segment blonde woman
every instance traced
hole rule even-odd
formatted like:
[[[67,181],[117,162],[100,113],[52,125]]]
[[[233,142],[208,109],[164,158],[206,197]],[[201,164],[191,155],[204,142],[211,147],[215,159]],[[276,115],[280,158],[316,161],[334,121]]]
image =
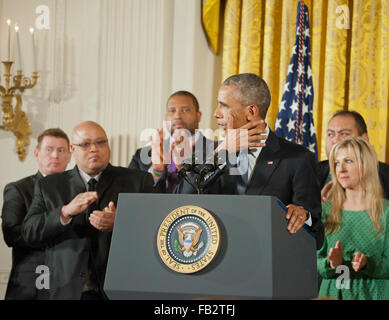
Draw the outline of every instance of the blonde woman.
[[[388,231],[389,201],[383,199],[381,186],[378,174],[378,163],[376,153],[370,144],[362,138],[354,138],[354,139],[341,141],[332,148],[329,159],[333,185],[329,195],[329,201],[322,203],[322,218],[325,228],[325,238],[323,246],[317,253],[319,275],[322,279],[319,292],[319,297],[329,297],[341,299],[389,299],[389,236]]]

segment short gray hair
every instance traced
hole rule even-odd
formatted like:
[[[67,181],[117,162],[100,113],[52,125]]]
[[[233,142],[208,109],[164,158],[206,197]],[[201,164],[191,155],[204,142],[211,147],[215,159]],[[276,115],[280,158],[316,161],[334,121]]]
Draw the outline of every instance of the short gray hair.
[[[239,90],[240,96],[236,98],[238,98],[244,106],[255,105],[258,107],[260,116],[265,119],[271,100],[271,95],[268,87],[265,81],[261,78],[255,74],[251,73],[243,73],[241,74],[233,75],[227,78],[222,84],[224,86],[234,86]]]

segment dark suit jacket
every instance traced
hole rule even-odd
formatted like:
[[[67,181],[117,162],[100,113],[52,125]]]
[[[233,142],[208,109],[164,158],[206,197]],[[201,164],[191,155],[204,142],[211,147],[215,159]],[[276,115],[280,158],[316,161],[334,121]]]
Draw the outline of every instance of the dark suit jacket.
[[[312,227],[310,228],[316,235],[317,248],[319,249],[322,245],[324,237],[324,229],[321,219],[321,212],[320,191],[315,174],[315,155],[303,147],[278,137],[271,130],[265,145],[257,158],[255,167],[245,192],[246,195],[268,195],[275,196],[282,201],[285,205],[294,204],[302,207],[310,212],[312,220]],[[207,187],[206,192],[214,194],[238,194],[237,189],[237,182],[238,176],[229,174],[231,166],[226,166],[223,174]],[[194,189],[184,180],[175,190],[175,193],[194,193]]]
[[[74,217],[68,225],[62,225],[60,221],[60,211],[63,205],[67,204],[78,194],[87,190],[80,176],[77,165],[74,169],[45,177],[36,183],[34,198],[23,224],[22,234],[26,242],[32,245],[46,245],[46,263],[50,271],[50,287],[48,294],[50,299],[80,299],[87,272],[97,285],[101,295],[103,286],[112,232],[100,232],[90,224],[86,211]],[[101,175],[97,187],[98,199],[96,203],[97,209],[102,210],[112,201],[117,205],[118,194],[123,192],[128,193],[137,193],[152,192],[153,181],[150,174],[125,168],[108,165]]]
[[[379,162],[378,171],[379,169],[379,176],[383,190],[384,196],[385,199],[389,199],[389,165],[385,163]],[[318,163],[317,168],[317,175],[319,180],[320,188],[323,188],[324,186],[329,173],[329,162],[330,161],[326,160]]]
[[[21,233],[22,224],[25,217],[31,204],[34,192],[35,182],[43,176],[39,173],[8,184],[4,188],[2,215],[2,227],[4,239],[7,245],[12,248],[12,267],[5,296],[5,299],[19,299],[34,300],[40,298],[39,292],[36,288],[35,281],[38,275],[35,272],[38,265],[44,264],[45,257],[43,247],[34,248],[28,245],[23,239]]]
[[[151,146],[147,146],[139,149],[134,154],[130,163],[129,168],[148,172],[151,166]],[[214,141],[210,140],[205,137],[200,132],[200,135],[196,142],[194,148],[194,152],[203,159],[200,159],[201,163],[206,159],[208,155],[212,156],[214,147]],[[155,187],[155,192],[160,193],[166,193],[166,187],[167,169],[162,174],[157,183]],[[170,148],[169,140],[168,139],[164,141],[164,146],[166,150],[169,150]],[[178,177],[176,183],[176,185],[180,183],[181,179],[182,178]],[[149,160],[149,162],[142,161],[142,159]]]

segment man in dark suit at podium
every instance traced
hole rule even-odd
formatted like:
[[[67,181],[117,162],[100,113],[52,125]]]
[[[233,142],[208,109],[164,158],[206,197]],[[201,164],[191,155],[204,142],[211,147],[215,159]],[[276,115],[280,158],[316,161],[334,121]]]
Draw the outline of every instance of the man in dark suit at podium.
[[[155,191],[159,193],[172,193],[180,178],[177,174],[181,168],[183,159],[191,158],[195,153],[200,163],[205,158],[206,150],[212,151],[214,147],[214,142],[206,138],[198,129],[201,118],[201,114],[197,98],[190,92],[184,90],[175,92],[168,98],[166,110],[165,119],[169,133],[169,138],[164,138],[164,129],[157,129],[158,135],[153,138],[150,146],[138,149],[134,155],[130,163],[129,168],[146,171],[152,174],[155,182]]]
[[[108,140],[104,129],[95,122],[85,121],[76,126],[73,131],[71,148],[76,164],[74,169],[49,176],[38,181],[35,190],[33,202],[23,224],[22,233],[25,240],[28,244],[46,246],[46,263],[50,273],[50,281],[48,291],[49,299],[101,299],[105,297],[103,290],[104,280],[116,210],[116,206],[119,193],[135,193],[152,192],[153,180],[150,174],[130,169],[109,165],[110,151]]]
[[[205,191],[207,193],[259,195],[268,195],[275,196],[288,207],[286,217],[289,221],[287,227],[290,233],[296,233],[305,223],[316,236],[317,249],[323,245],[324,229],[321,220],[321,212],[320,191],[315,174],[315,159],[313,154],[305,148],[278,137],[272,132],[264,121],[270,104],[270,92],[264,80],[254,74],[239,74],[230,77],[223,82],[218,95],[218,106],[214,114],[220,127],[224,133],[225,138],[215,150],[215,155],[226,151],[227,157],[237,156],[237,165],[233,165],[230,161],[220,164],[214,173],[204,177],[205,181],[209,181]],[[175,193],[194,193],[193,188],[185,181],[175,188]],[[192,174],[189,178],[194,179]],[[239,136],[240,132],[243,136]]]
[[[328,123],[326,139],[326,152],[328,159],[331,150],[334,145],[341,140],[350,139],[359,136],[369,141],[366,123],[361,115],[357,111],[341,110],[333,115]],[[328,160],[325,160],[318,163],[317,173],[321,190],[322,200],[325,201],[328,193],[332,185]],[[384,194],[384,198],[389,199],[389,165],[380,161],[378,165],[380,179]]]
[[[5,185],[4,192],[2,214],[2,227],[4,239],[7,245],[12,248],[12,267],[5,296],[5,300],[33,300],[45,297],[40,296],[35,284],[36,279],[38,275],[35,273],[38,266],[44,264],[44,247],[38,247],[34,248],[26,244],[21,235],[21,229],[23,221],[31,204],[34,192],[34,186],[37,180],[44,176],[65,171],[71,157],[69,149],[69,139],[66,133],[62,130],[58,128],[51,128],[44,131],[38,136],[37,143],[34,153],[39,169],[37,173],[17,181]]]

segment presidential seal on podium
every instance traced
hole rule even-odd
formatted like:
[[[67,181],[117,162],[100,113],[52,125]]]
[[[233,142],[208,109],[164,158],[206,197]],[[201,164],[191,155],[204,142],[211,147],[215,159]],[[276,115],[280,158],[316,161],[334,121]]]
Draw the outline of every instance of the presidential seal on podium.
[[[163,220],[158,231],[157,240],[157,244],[159,255],[166,266],[175,271],[181,273],[195,273],[207,267],[216,256],[220,245],[220,232],[219,227],[214,217],[205,209],[195,206],[183,206],[174,210]]]

